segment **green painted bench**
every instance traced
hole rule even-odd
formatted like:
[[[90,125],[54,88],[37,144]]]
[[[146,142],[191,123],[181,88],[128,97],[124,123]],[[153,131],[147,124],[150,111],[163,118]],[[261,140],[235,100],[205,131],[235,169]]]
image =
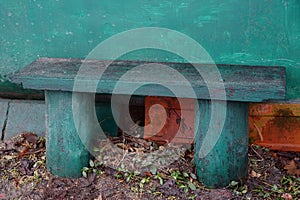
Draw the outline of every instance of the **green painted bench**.
[[[148,85],[135,91],[135,95],[146,96],[163,96],[185,98],[194,98],[198,104],[195,111],[195,136],[194,141],[195,161],[198,179],[207,185],[213,187],[225,186],[233,180],[242,180],[247,177],[248,151],[248,102],[258,102],[285,99],[285,67],[277,67],[226,65],[217,65],[225,88],[225,100],[221,93],[222,87],[217,84],[212,84],[208,92],[205,82],[191,64],[183,63],[155,63],[164,64],[178,70],[191,84],[197,96],[193,96],[188,92],[184,92],[185,88],[180,80],[162,82],[161,77],[169,77],[163,70],[158,76],[159,81],[166,85],[171,85],[182,88],[182,92],[178,96],[163,87],[157,85],[147,79],[147,73],[138,74],[137,78],[123,81],[118,90],[113,91],[115,85],[121,76],[130,69],[142,64],[151,64],[151,62],[125,61],[114,61],[103,75],[99,83],[95,85],[99,78],[95,71],[103,68],[108,61],[88,61],[90,69],[85,71],[82,76],[84,87],[74,88],[74,79],[83,61],[76,59],[41,58],[12,76],[12,82],[20,84],[27,89],[45,90],[47,120],[46,124],[47,132],[46,154],[47,158],[47,167],[53,174],[64,177],[81,177],[81,168],[88,165],[90,155],[77,134],[72,111],[72,93],[76,93],[79,98],[77,106],[83,108],[80,115],[87,123],[81,123],[75,120],[79,125],[81,131],[86,131],[87,136],[84,140],[93,140],[92,136],[89,136],[89,131],[93,131],[88,121],[90,117],[94,101],[94,93],[132,95],[131,86],[138,86],[142,83]],[[226,114],[217,114],[220,118],[224,117],[225,121],[223,126],[218,121],[210,123],[212,112],[218,112],[218,110],[212,111],[212,102],[220,108],[226,108]],[[209,129],[219,138],[204,139]],[[211,65],[197,64],[201,69],[205,69],[209,72]],[[202,147],[211,148],[204,156]],[[214,132],[221,130],[221,134]]]

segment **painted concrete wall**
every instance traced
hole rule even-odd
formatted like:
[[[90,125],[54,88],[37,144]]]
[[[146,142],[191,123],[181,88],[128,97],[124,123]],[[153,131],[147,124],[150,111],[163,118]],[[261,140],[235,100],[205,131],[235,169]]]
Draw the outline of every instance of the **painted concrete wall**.
[[[33,132],[39,135],[45,135],[46,130],[45,123],[45,106],[44,101],[28,101],[18,100],[0,99],[0,123],[1,139],[6,139],[14,136],[19,133],[28,132]]]
[[[295,99],[300,98],[300,43],[300,0],[232,0],[228,1],[220,0],[154,0],[126,1],[118,0],[114,1],[106,0],[21,0],[1,0],[0,6],[0,93],[5,93],[22,91],[7,81],[7,75],[20,69],[40,57],[75,57],[84,58],[98,43],[115,34],[129,29],[148,26],[164,27],[176,30],[186,34],[198,41],[210,54],[216,63],[228,63],[258,65],[282,65],[287,67],[287,89],[289,99]],[[171,54],[154,51],[133,52],[123,58],[130,59],[140,59],[168,61],[182,61],[181,59]]]
[[[0,139],[4,140],[12,137],[20,133],[28,132],[32,132],[36,134],[41,136],[45,136],[46,132],[46,106],[44,101],[38,100],[21,100],[1,99],[0,97]],[[117,126],[113,118],[109,104],[105,102],[96,103],[95,107],[98,119],[104,132],[109,134],[113,136],[117,135]]]

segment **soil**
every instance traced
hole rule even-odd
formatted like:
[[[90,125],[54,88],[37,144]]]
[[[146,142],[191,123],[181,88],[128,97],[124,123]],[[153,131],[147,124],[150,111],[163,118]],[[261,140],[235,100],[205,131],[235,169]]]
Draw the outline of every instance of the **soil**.
[[[295,152],[273,152],[255,145],[249,145],[249,175],[247,180],[244,184],[233,182],[226,187],[219,189],[208,189],[198,182],[195,176],[195,167],[193,163],[193,149],[177,145],[169,145],[159,146],[151,142],[138,139],[126,135],[106,141],[102,141],[99,150],[99,154],[95,159],[90,161],[90,165],[83,169],[83,177],[77,179],[61,178],[54,176],[46,170],[45,139],[30,133],[22,133],[11,139],[0,142],[0,199],[210,199],[215,200],[222,199],[300,199],[300,169],[300,154]],[[167,162],[157,155],[153,155],[153,160],[159,161],[157,167],[147,167],[147,163],[143,163],[143,159],[146,153],[157,151],[161,154],[167,149],[173,154],[179,155],[166,168],[158,165]]]

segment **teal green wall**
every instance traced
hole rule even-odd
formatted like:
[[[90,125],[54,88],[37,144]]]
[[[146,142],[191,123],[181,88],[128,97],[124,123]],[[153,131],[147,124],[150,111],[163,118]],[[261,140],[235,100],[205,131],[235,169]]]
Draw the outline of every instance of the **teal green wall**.
[[[199,42],[208,52],[216,63],[228,63],[258,65],[282,65],[287,67],[287,81],[288,99],[300,98],[300,0],[176,0],[172,1],[152,0],[127,1],[119,0],[112,1],[106,0],[0,0],[0,80],[0,92],[5,93],[19,90],[7,81],[7,75],[22,68],[39,57],[78,57],[83,58],[100,42],[117,33],[134,28],[152,26],[174,29],[188,35]],[[148,52],[134,52],[123,58],[130,59],[152,59],[174,61],[183,61],[171,54]]]

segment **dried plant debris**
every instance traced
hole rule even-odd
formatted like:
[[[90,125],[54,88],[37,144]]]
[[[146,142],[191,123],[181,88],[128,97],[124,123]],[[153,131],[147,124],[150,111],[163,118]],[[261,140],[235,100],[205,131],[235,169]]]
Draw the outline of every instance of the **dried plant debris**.
[[[258,199],[287,199],[291,197],[291,199],[300,199],[300,181],[299,176],[297,173],[297,166],[296,162],[289,160],[292,159],[298,160],[300,154],[293,152],[272,152],[267,148],[262,148],[258,146],[254,145],[250,145],[249,152],[249,177],[246,184],[248,189],[247,196]]]
[[[172,143],[164,145],[159,146],[153,142],[150,142],[143,139],[133,137],[123,132],[122,136],[110,139],[103,140],[99,141],[98,146],[94,148],[94,154],[97,160],[106,166],[117,169],[121,167],[121,165],[129,171],[136,171],[136,170],[141,172],[150,171],[151,168],[159,169],[168,166],[175,161],[183,157],[187,149],[185,145],[172,144]]]
[[[89,184],[85,178],[75,179],[65,179],[53,176],[46,170],[45,142],[45,138],[36,135],[32,133],[23,133],[5,141],[0,141],[0,199],[80,199],[84,199],[82,198],[91,199],[95,198],[100,195],[95,188],[95,184]]]
[[[121,136],[100,141],[94,149],[96,156],[82,171],[83,177],[78,179],[59,178],[50,174],[46,169],[45,144],[45,139],[32,133],[24,133],[5,141],[0,141],[0,199],[128,199],[235,199],[275,199],[294,200],[299,199],[300,194],[299,163],[299,153],[291,152],[272,152],[267,149],[253,145],[249,145],[249,176],[247,181],[243,184],[233,181],[226,188],[216,189],[207,189],[197,180],[193,158],[193,147],[176,144],[167,144],[161,145],[124,133]]]

